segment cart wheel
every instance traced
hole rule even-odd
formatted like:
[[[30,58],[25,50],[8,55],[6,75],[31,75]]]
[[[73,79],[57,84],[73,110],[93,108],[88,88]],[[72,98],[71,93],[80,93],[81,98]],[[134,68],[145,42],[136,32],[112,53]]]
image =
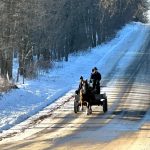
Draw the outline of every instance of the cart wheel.
[[[74,111],[76,114],[79,110],[79,106],[77,101],[75,99],[74,104]]]
[[[106,98],[103,102],[103,111],[104,113],[107,112],[108,108],[107,107],[107,100]]]

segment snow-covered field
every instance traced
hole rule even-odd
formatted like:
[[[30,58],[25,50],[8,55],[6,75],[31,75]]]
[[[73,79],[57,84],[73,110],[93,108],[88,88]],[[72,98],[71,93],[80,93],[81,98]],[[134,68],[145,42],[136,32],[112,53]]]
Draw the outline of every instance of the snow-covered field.
[[[75,54],[70,55],[68,62],[59,62],[55,63],[56,68],[48,71],[50,72],[43,76],[41,75],[38,79],[29,81],[26,80],[24,85],[22,85],[21,80],[19,84],[18,82],[19,89],[13,90],[10,92],[1,96],[0,97],[0,132],[4,133],[3,132],[11,128],[17,124],[36,114],[44,108],[51,104],[62,96],[69,92],[70,96],[78,86],[79,78],[82,75],[84,78],[89,79],[92,68],[96,66],[102,74],[103,81],[108,76],[115,64],[115,59],[112,64],[110,59],[114,59],[116,54],[120,53],[120,62],[118,67],[122,69],[122,73],[128,65],[133,61],[133,57],[129,57],[129,53],[133,56],[136,51],[140,51],[142,45],[148,35],[147,33],[148,29],[147,25],[144,25],[140,23],[132,23],[127,25],[117,34],[116,38],[111,41],[107,43],[97,47],[90,50],[86,53],[81,53]]]

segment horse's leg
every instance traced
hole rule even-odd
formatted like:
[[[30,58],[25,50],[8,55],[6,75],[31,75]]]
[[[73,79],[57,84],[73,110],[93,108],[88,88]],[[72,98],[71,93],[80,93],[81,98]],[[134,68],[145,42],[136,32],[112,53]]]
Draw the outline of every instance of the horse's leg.
[[[89,102],[85,102],[87,103],[86,107],[87,105],[86,109],[87,107],[86,111],[87,116],[88,115],[92,114],[92,110],[91,106]]]
[[[92,114],[91,102],[89,101],[87,106],[88,108],[89,114]]]
[[[86,114],[89,115],[89,105],[87,101],[86,104]]]
[[[81,111],[83,111],[83,101],[81,99]]]
[[[92,107],[93,106],[89,105],[90,114],[92,114]]]
[[[81,111],[83,111],[83,98],[82,91],[80,91],[80,99],[81,107]]]
[[[81,106],[80,104],[80,110],[83,111],[83,101],[81,99],[80,102]]]

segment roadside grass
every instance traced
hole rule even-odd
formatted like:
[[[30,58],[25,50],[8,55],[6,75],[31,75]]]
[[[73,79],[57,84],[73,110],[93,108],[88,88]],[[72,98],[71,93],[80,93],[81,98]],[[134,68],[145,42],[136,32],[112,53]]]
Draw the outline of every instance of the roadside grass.
[[[12,81],[8,81],[8,80],[1,77],[0,78],[0,93],[5,92],[7,92],[12,89],[17,89],[18,88]]]

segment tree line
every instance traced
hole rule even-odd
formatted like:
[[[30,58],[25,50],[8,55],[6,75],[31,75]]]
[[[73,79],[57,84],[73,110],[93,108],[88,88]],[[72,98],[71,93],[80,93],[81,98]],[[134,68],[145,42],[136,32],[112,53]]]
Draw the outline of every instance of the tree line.
[[[146,12],[148,9],[148,4],[147,0],[1,0],[0,3],[0,74],[2,77],[12,79],[12,74],[13,58],[17,56],[19,66],[18,70],[18,74],[26,76],[33,73],[33,67],[44,67],[50,67],[50,62],[58,60],[64,60],[68,61],[68,54],[94,47],[111,38],[116,32],[119,29],[125,24],[131,21],[137,21],[146,22]]]

